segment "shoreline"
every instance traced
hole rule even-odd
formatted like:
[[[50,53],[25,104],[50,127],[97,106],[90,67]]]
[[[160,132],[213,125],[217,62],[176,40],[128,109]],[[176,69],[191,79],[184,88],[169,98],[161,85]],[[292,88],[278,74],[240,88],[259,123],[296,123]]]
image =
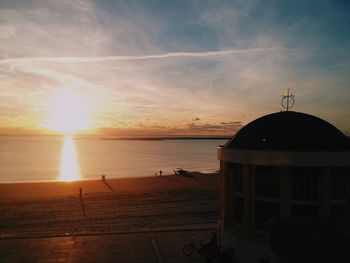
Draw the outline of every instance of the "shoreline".
[[[21,180],[13,181],[1,181],[0,179],[0,185],[3,184],[9,185],[14,184],[29,184],[50,183],[59,183],[63,182],[66,183],[84,181],[100,181],[100,178],[96,177],[94,178],[83,178],[79,180],[71,181],[64,181],[57,179],[48,180],[20,181]],[[145,178],[149,178],[160,177],[160,175],[154,176],[156,175],[152,175],[132,176],[126,176],[116,177],[112,175],[112,177],[108,176],[108,180],[130,179]],[[210,169],[209,168],[201,171],[190,171],[190,173],[197,175],[208,175],[217,174],[219,173],[219,169],[214,168]],[[161,176],[163,177],[168,176],[172,176],[175,174],[165,174]]]
[[[48,236],[87,235],[118,233],[147,232],[207,228],[215,228],[218,211],[218,196],[219,178],[218,174],[197,174],[193,177],[187,177],[171,175],[165,176],[118,179],[94,180],[70,182],[30,183],[0,184],[0,238],[10,238]],[[79,188],[82,188],[82,196],[79,195]]]
[[[106,192],[106,186],[101,179],[82,179],[84,180],[68,181],[50,181],[16,182],[0,182],[0,201],[5,199],[20,198],[43,197],[52,196],[73,195],[79,192],[79,188],[83,188],[84,192],[88,194]],[[191,177],[185,177],[172,174],[160,176],[121,177],[117,178],[107,178],[105,182],[115,185],[122,184],[122,188],[121,191],[133,191],[130,184],[135,183],[135,190],[142,190],[142,188],[156,190],[159,186],[160,188],[158,189],[175,187],[175,185],[150,185],[154,180],[152,179],[159,178],[196,178],[208,176],[218,176],[218,172],[207,173],[197,172],[190,172],[195,176]],[[144,187],[142,187],[143,183],[145,183]]]

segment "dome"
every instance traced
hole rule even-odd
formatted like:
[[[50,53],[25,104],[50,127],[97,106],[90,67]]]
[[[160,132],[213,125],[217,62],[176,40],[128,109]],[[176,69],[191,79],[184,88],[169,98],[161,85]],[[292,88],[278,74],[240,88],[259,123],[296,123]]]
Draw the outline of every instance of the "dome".
[[[267,115],[257,119],[242,127],[231,139],[225,146],[225,148],[235,148],[251,150],[265,150],[288,151],[346,151],[350,150],[350,140],[338,129],[329,123],[317,117],[307,114],[290,111],[285,111]]]

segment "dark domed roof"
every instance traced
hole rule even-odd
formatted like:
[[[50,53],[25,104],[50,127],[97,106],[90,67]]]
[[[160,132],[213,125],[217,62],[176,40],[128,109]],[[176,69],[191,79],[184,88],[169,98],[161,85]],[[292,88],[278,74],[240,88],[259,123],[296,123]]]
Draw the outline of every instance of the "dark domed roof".
[[[251,122],[239,130],[225,146],[225,148],[236,148],[254,150],[266,150],[289,151],[345,151],[350,150],[350,140],[338,129],[329,123],[317,117],[299,112],[285,111],[266,115]]]

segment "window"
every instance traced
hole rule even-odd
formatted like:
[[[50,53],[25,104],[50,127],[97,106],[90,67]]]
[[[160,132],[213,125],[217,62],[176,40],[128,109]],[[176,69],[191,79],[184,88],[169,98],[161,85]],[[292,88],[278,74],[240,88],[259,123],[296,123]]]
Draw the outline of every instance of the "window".
[[[331,175],[330,180],[330,191],[331,199],[334,200],[341,199],[345,199],[346,187],[346,179],[345,175]]]
[[[255,201],[255,211],[254,209],[255,217],[255,229],[265,231],[268,229],[268,224],[270,219],[280,218],[280,206],[279,202],[280,194],[280,169],[276,167],[266,166],[258,166],[255,171],[254,181]]]
[[[243,218],[244,214],[244,195],[243,197],[244,189],[244,188],[243,166],[238,164],[232,164],[230,168],[231,170],[232,179],[233,199],[233,221],[237,223],[242,223]]]
[[[346,198],[347,184],[347,176],[350,176],[350,175],[349,171],[345,168],[335,168],[331,170],[330,181],[330,194],[331,200],[335,200],[344,199]]]
[[[280,208],[279,203],[266,202],[262,201],[255,201],[255,229],[258,230],[262,230],[267,231],[268,227],[269,220],[274,219],[280,218]]]
[[[313,216],[317,216],[318,214],[318,206],[316,205],[301,204],[291,205],[291,216],[294,217],[300,217]]]
[[[292,174],[291,178],[291,182],[292,190],[291,188],[292,196],[292,200],[300,201],[307,200],[313,201],[318,200],[319,190],[319,175],[321,174],[321,170],[317,168],[295,168],[291,170]]]
[[[235,196],[234,194],[233,201],[233,218],[234,222],[238,223],[242,223],[244,212],[244,198],[240,196]]]
[[[280,181],[279,168],[266,166],[261,166],[256,169],[255,178],[255,196],[258,197],[264,197],[268,198],[279,199],[280,197]]]
[[[243,173],[243,169],[242,165],[235,164],[231,166],[231,171],[233,179],[233,192],[236,193],[242,193],[243,195],[244,183]]]
[[[338,167],[340,168],[335,168],[331,169],[330,176],[330,191],[331,207],[330,205],[331,210],[331,214],[343,214],[347,209],[347,193],[349,192],[350,184],[349,186],[350,181],[349,179],[350,173],[350,169],[348,168],[342,168]]]
[[[338,203],[334,204],[331,204],[331,214],[335,214],[335,215],[339,214],[343,214],[345,210],[345,204],[343,203]]]

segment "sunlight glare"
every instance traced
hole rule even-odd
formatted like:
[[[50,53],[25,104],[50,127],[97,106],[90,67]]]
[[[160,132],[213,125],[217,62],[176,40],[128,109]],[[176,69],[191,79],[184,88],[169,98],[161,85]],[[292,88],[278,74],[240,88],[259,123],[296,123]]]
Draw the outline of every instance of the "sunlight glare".
[[[76,149],[75,144],[72,138],[67,136],[64,140],[61,156],[61,167],[59,180],[62,181],[68,182],[75,181],[80,179],[80,171],[78,163]]]
[[[65,88],[57,90],[48,106],[48,114],[47,118],[44,122],[44,127],[70,135],[80,130],[85,130],[91,128],[90,111],[90,106],[86,98],[81,94],[76,91]]]

